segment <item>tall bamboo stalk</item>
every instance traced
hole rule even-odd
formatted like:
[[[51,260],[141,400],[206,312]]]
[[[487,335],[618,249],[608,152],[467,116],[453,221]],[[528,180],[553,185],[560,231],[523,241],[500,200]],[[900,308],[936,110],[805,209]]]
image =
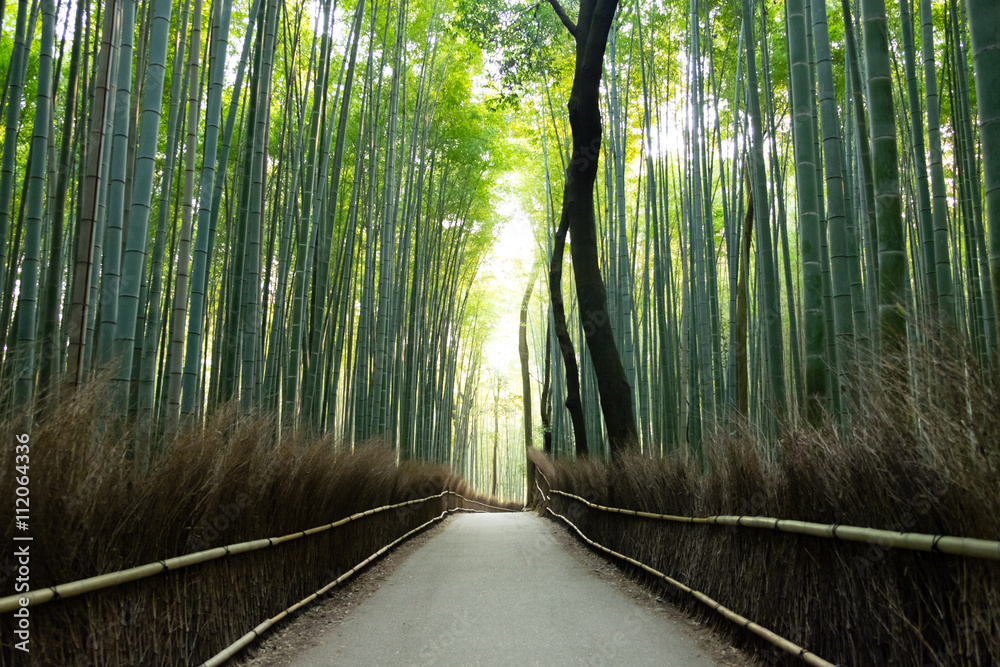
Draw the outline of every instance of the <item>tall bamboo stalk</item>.
[[[889,350],[905,352],[907,347],[905,282],[907,273],[907,262],[903,232],[899,186],[899,164],[889,51],[889,40],[884,0],[861,0],[865,59],[867,67],[867,88],[871,126],[875,212],[878,225],[878,248],[879,316],[883,345]],[[906,372],[901,366],[899,372]]]
[[[982,146],[984,178],[987,215],[987,226],[990,231],[989,265],[992,278],[992,289],[996,312],[1000,313],[1000,4],[987,0],[966,0],[970,19],[969,23],[972,43],[973,65],[976,82],[980,134]],[[1000,330],[996,330],[993,337],[995,348],[992,355],[995,363],[1000,359]]]
[[[36,96],[31,148],[35,155],[28,177],[25,229],[25,246],[18,302],[18,318],[14,402],[23,411],[20,416],[28,426],[32,422],[35,375],[36,304],[38,295],[41,242],[45,197],[45,177],[47,169],[48,146],[51,123],[52,89],[51,84],[54,35],[54,4],[52,0],[41,0],[42,28],[39,53]]]

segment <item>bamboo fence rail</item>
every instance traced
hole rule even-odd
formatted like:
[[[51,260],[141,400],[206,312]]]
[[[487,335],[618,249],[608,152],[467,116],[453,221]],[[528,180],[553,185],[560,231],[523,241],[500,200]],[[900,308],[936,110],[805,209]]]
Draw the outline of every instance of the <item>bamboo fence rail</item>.
[[[688,594],[729,620],[747,629],[772,644],[801,659],[808,664],[817,667],[836,667],[831,663],[825,660],[768,629],[734,612],[703,593],[693,589],[661,572],[639,561],[612,550],[590,539],[566,517],[546,507],[548,512],[566,523],[586,542],[593,547],[640,568]]]
[[[481,512],[481,510],[475,510],[467,508],[452,508],[443,512],[438,516],[413,529],[391,543],[383,547],[325,586],[273,617],[263,622],[222,651],[203,663],[201,667],[216,667],[223,664],[227,660],[249,644],[277,622],[298,610],[345,581],[367,565],[405,540],[433,524],[442,520],[449,514],[459,511]]]
[[[1000,560],[1000,542],[972,538],[902,532],[834,524],[825,524],[760,516],[724,515],[701,517],[688,517],[654,513],[599,505],[573,494],[549,488],[549,492],[581,502],[591,508],[610,513],[683,523],[724,525],[774,530],[780,532],[809,535],[815,537],[839,539],[926,552],[935,551],[954,555],[995,560]]]
[[[331,523],[278,537],[266,538],[209,549],[67,583],[0,598],[0,613],[13,611],[23,606],[35,606],[60,598],[66,598],[122,584],[224,557],[266,548],[333,529],[359,519],[382,512],[432,500],[448,495],[453,495],[469,502],[501,510],[505,509],[470,500],[455,492],[448,490],[434,495],[359,512]],[[20,604],[23,597],[29,601],[25,605]]]
[[[448,492],[462,498],[465,502],[474,504],[478,505],[499,511],[513,512],[524,511],[524,509],[520,510],[515,510],[515,509],[496,506],[485,503],[479,501],[468,499],[455,492],[450,491]]]

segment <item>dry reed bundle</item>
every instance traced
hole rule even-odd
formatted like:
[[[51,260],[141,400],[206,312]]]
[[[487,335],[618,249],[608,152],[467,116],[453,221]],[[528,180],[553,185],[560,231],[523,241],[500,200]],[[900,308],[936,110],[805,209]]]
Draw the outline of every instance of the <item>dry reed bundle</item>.
[[[134,433],[114,433],[101,421],[101,392],[89,391],[61,407],[31,432],[31,589],[50,586],[215,547],[309,529],[372,508],[421,498],[450,490],[480,502],[515,508],[477,494],[445,467],[409,462],[397,466],[393,451],[372,442],[347,453],[329,438],[311,439],[296,433],[281,434],[267,418],[238,418],[234,410],[222,410],[210,417],[204,427],[187,429],[171,440],[145,471],[125,446]],[[328,583],[388,543],[443,511],[466,503],[448,493],[438,499],[383,512],[316,535],[256,551],[202,563],[177,571],[30,608],[31,654],[14,651],[11,632],[0,633],[0,664],[66,665],[184,665],[201,663],[259,623]],[[13,455],[0,462],[0,497],[13,498]],[[0,573],[6,590],[12,589],[14,563],[8,556]],[[17,431],[9,424],[0,424],[0,436],[9,442]],[[3,540],[11,545],[13,526],[4,525]]]
[[[635,453],[613,464],[592,462],[548,462],[535,451],[535,458],[553,488],[576,494],[598,504],[679,516],[751,515],[994,540],[1000,538],[1000,402],[992,388],[965,371],[947,372],[952,367],[939,362],[918,370],[942,381],[926,394],[895,391],[872,396],[856,410],[852,430],[839,435],[834,428],[789,428],[773,448],[765,448],[746,430],[718,437],[709,446],[707,471],[679,454],[655,459]],[[734,610],[835,663],[847,665],[995,665],[1000,663],[1000,562],[734,526],[681,523],[604,512],[553,493],[548,506],[570,518],[589,537],[698,589]],[[795,660],[686,599],[692,613],[713,624],[739,644],[749,648],[766,664],[792,664]],[[668,600],[684,598],[661,581],[636,573]]]

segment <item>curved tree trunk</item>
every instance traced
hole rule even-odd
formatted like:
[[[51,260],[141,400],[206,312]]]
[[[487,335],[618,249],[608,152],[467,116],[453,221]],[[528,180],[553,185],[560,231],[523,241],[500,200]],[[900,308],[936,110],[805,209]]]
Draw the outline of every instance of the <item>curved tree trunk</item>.
[[[568,333],[561,289],[561,281],[564,249],[569,220],[564,210],[560,224],[555,235],[549,273],[550,296],[553,312],[554,329],[566,369],[567,389],[566,407],[570,414],[574,432],[575,450],[577,457],[587,457],[589,452],[580,394],[579,372],[572,340]]]
[[[567,224],[572,237],[571,250],[583,328],[597,377],[599,393],[612,456],[638,443],[628,382],[613,336],[605,289],[599,266],[593,193],[602,139],[602,122],[599,105],[603,62],[609,33],[617,8],[618,0],[585,0],[581,2],[577,26],[573,25],[556,0],[549,0],[576,41],[576,59],[573,83],[568,103],[569,120],[572,131],[572,158],[566,173],[561,226]],[[553,295],[559,286],[555,278],[551,283]]]

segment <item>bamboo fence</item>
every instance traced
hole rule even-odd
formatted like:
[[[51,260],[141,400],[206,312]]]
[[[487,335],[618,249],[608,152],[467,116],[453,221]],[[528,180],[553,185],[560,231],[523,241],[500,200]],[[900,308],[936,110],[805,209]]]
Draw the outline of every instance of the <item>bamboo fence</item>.
[[[954,555],[994,560],[1000,560],[1000,542],[973,538],[892,531],[836,524],[825,524],[760,516],[732,515],[722,515],[703,517],[691,517],[662,514],[599,505],[573,494],[550,488],[548,492],[578,501],[593,509],[605,512],[651,519],[693,524],[712,524],[774,530],[774,531],[873,544],[884,547],[891,547],[928,552],[934,551]]]
[[[546,507],[547,511],[567,524],[589,545],[606,553],[636,566],[688,594],[734,623],[752,632],[772,644],[801,659],[808,664],[817,667],[835,667],[834,665],[789,640],[725,607],[720,603],[701,592],[696,590],[641,562],[618,552],[612,550],[592,540],[567,518]]]
[[[150,577],[164,572],[177,570],[204,562],[270,547],[334,529],[353,521],[379,513],[452,495],[468,502],[499,510],[507,509],[467,499],[454,491],[447,490],[438,494],[359,512],[331,523],[278,537],[266,538],[209,549],[67,583],[0,598],[0,613],[12,611],[27,606],[36,606],[57,599],[66,598]],[[21,599],[27,599],[27,604],[21,604]]]
[[[452,508],[443,512],[438,516],[413,529],[391,543],[383,547],[325,586],[273,617],[263,622],[232,644],[202,664],[202,667],[216,667],[223,664],[227,660],[249,644],[276,623],[301,608],[345,581],[367,565],[408,538],[418,533],[431,525],[444,519],[447,515],[458,511],[481,512],[481,510],[475,510],[467,508]]]

